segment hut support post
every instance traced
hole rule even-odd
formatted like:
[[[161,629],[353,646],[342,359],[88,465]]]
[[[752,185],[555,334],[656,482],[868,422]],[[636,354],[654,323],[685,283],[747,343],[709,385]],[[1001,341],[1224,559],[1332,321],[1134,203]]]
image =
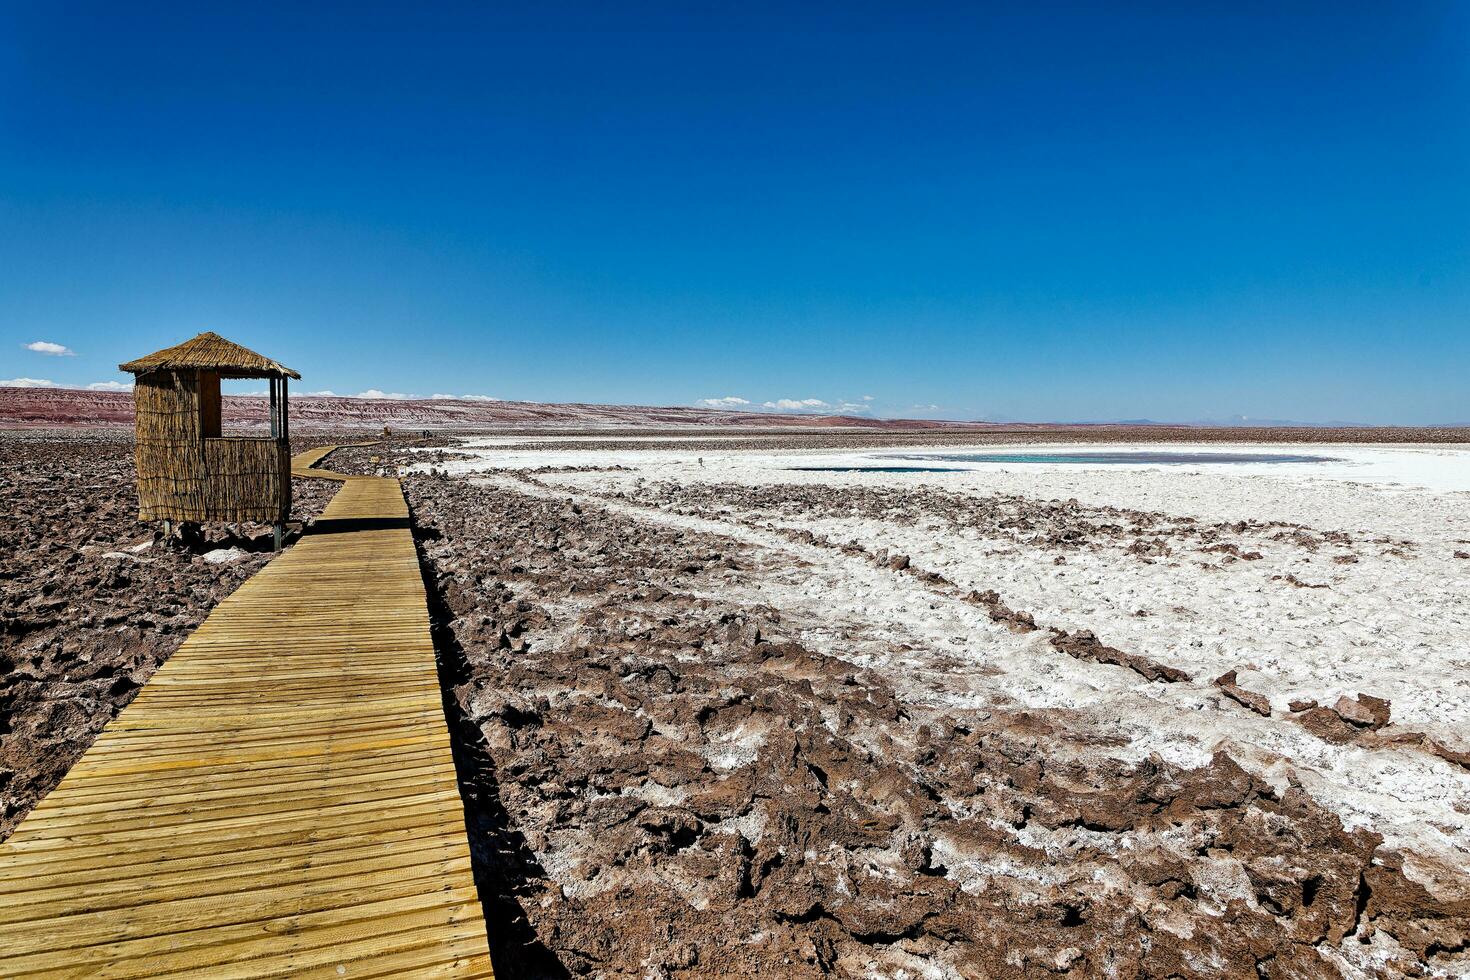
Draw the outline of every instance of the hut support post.
[[[274,440],[284,441],[288,439],[287,382],[285,377],[270,379],[270,415],[271,435]],[[278,520],[273,523],[273,537],[274,551],[278,553],[282,550],[285,527],[283,521]],[[281,475],[281,479],[289,481],[289,471]]]

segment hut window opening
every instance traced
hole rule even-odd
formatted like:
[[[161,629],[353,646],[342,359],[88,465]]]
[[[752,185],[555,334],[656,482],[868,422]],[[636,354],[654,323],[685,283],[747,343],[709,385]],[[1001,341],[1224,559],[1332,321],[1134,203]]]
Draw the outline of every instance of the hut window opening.
[[[229,431],[222,431],[219,408],[221,387],[220,379],[216,376],[212,382],[214,407],[210,407],[210,397],[206,392],[210,386],[201,372],[201,428],[205,437],[248,438],[282,438],[285,434],[285,379],[279,378],[224,380],[223,394],[234,398]],[[211,420],[210,411],[216,413]]]

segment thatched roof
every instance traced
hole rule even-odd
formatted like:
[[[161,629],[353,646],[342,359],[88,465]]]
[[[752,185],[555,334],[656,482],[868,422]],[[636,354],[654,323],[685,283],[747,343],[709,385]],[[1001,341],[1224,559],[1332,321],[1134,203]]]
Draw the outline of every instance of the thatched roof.
[[[226,378],[251,378],[288,377],[300,380],[301,376],[295,371],[211,332],[204,332],[182,343],[119,365],[119,370],[140,375],[156,371],[199,370],[213,371]]]

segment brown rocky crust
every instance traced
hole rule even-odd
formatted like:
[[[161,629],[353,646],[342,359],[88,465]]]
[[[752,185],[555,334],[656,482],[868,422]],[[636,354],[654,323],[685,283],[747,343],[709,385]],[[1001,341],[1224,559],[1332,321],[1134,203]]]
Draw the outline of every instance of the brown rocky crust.
[[[464,778],[498,968],[514,975],[691,976],[951,975],[956,976],[1335,976],[1342,961],[1397,963],[1371,972],[1412,974],[1462,961],[1467,910],[1411,883],[1373,833],[1349,830],[1297,787],[1278,793],[1223,754],[1193,771],[1153,758],[1130,764],[1111,759],[1063,712],[942,712],[906,701],[881,673],[806,646],[794,612],[710,596],[747,594],[750,577],[782,559],[721,537],[652,525],[596,506],[439,478],[407,480],[433,600]]]

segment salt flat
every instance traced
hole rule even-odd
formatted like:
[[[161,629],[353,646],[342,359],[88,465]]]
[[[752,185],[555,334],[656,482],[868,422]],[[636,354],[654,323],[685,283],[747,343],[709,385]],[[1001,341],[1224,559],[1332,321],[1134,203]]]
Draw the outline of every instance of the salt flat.
[[[1470,557],[1470,510],[1470,446],[1288,445],[1169,445],[1170,452],[1296,452],[1333,458],[1325,463],[1122,465],[929,462],[910,457],[994,451],[995,446],[833,452],[688,450],[676,440],[616,451],[545,436],[535,451],[517,448],[518,438],[466,440],[465,456],[434,465],[453,473],[592,466],[598,470],[537,473],[543,494],[583,495],[646,520],[707,531],[800,557],[809,569],[802,579],[768,584],[780,605],[807,609],[813,624],[803,640],[818,649],[865,649],[867,666],[887,672],[915,700],[961,706],[1006,705],[1067,712],[1119,758],[1159,756],[1182,765],[1201,765],[1220,749],[1281,787],[1299,783],[1353,827],[1368,827],[1413,855],[1408,866],[1424,881],[1459,892],[1470,860],[1470,771],[1447,757],[1470,749]],[[1107,646],[1189,673],[1187,683],[1154,683],[1123,667],[1075,659],[1053,649],[1043,632],[1014,633],[961,596],[989,590],[1042,626],[1093,634]],[[1313,701],[1326,708],[1361,693],[1391,701],[1391,724],[1334,740],[1312,730],[1289,705]],[[953,465],[964,472],[880,473],[795,471],[794,466]],[[1212,682],[1234,669],[1239,687],[1269,700],[1269,718],[1253,713]],[[1005,452],[1086,452],[1097,445],[1006,445]],[[909,575],[876,565],[872,556],[907,558]],[[1108,452],[1159,450],[1155,445],[1108,444]],[[938,588],[910,572],[932,572],[954,585]]]

